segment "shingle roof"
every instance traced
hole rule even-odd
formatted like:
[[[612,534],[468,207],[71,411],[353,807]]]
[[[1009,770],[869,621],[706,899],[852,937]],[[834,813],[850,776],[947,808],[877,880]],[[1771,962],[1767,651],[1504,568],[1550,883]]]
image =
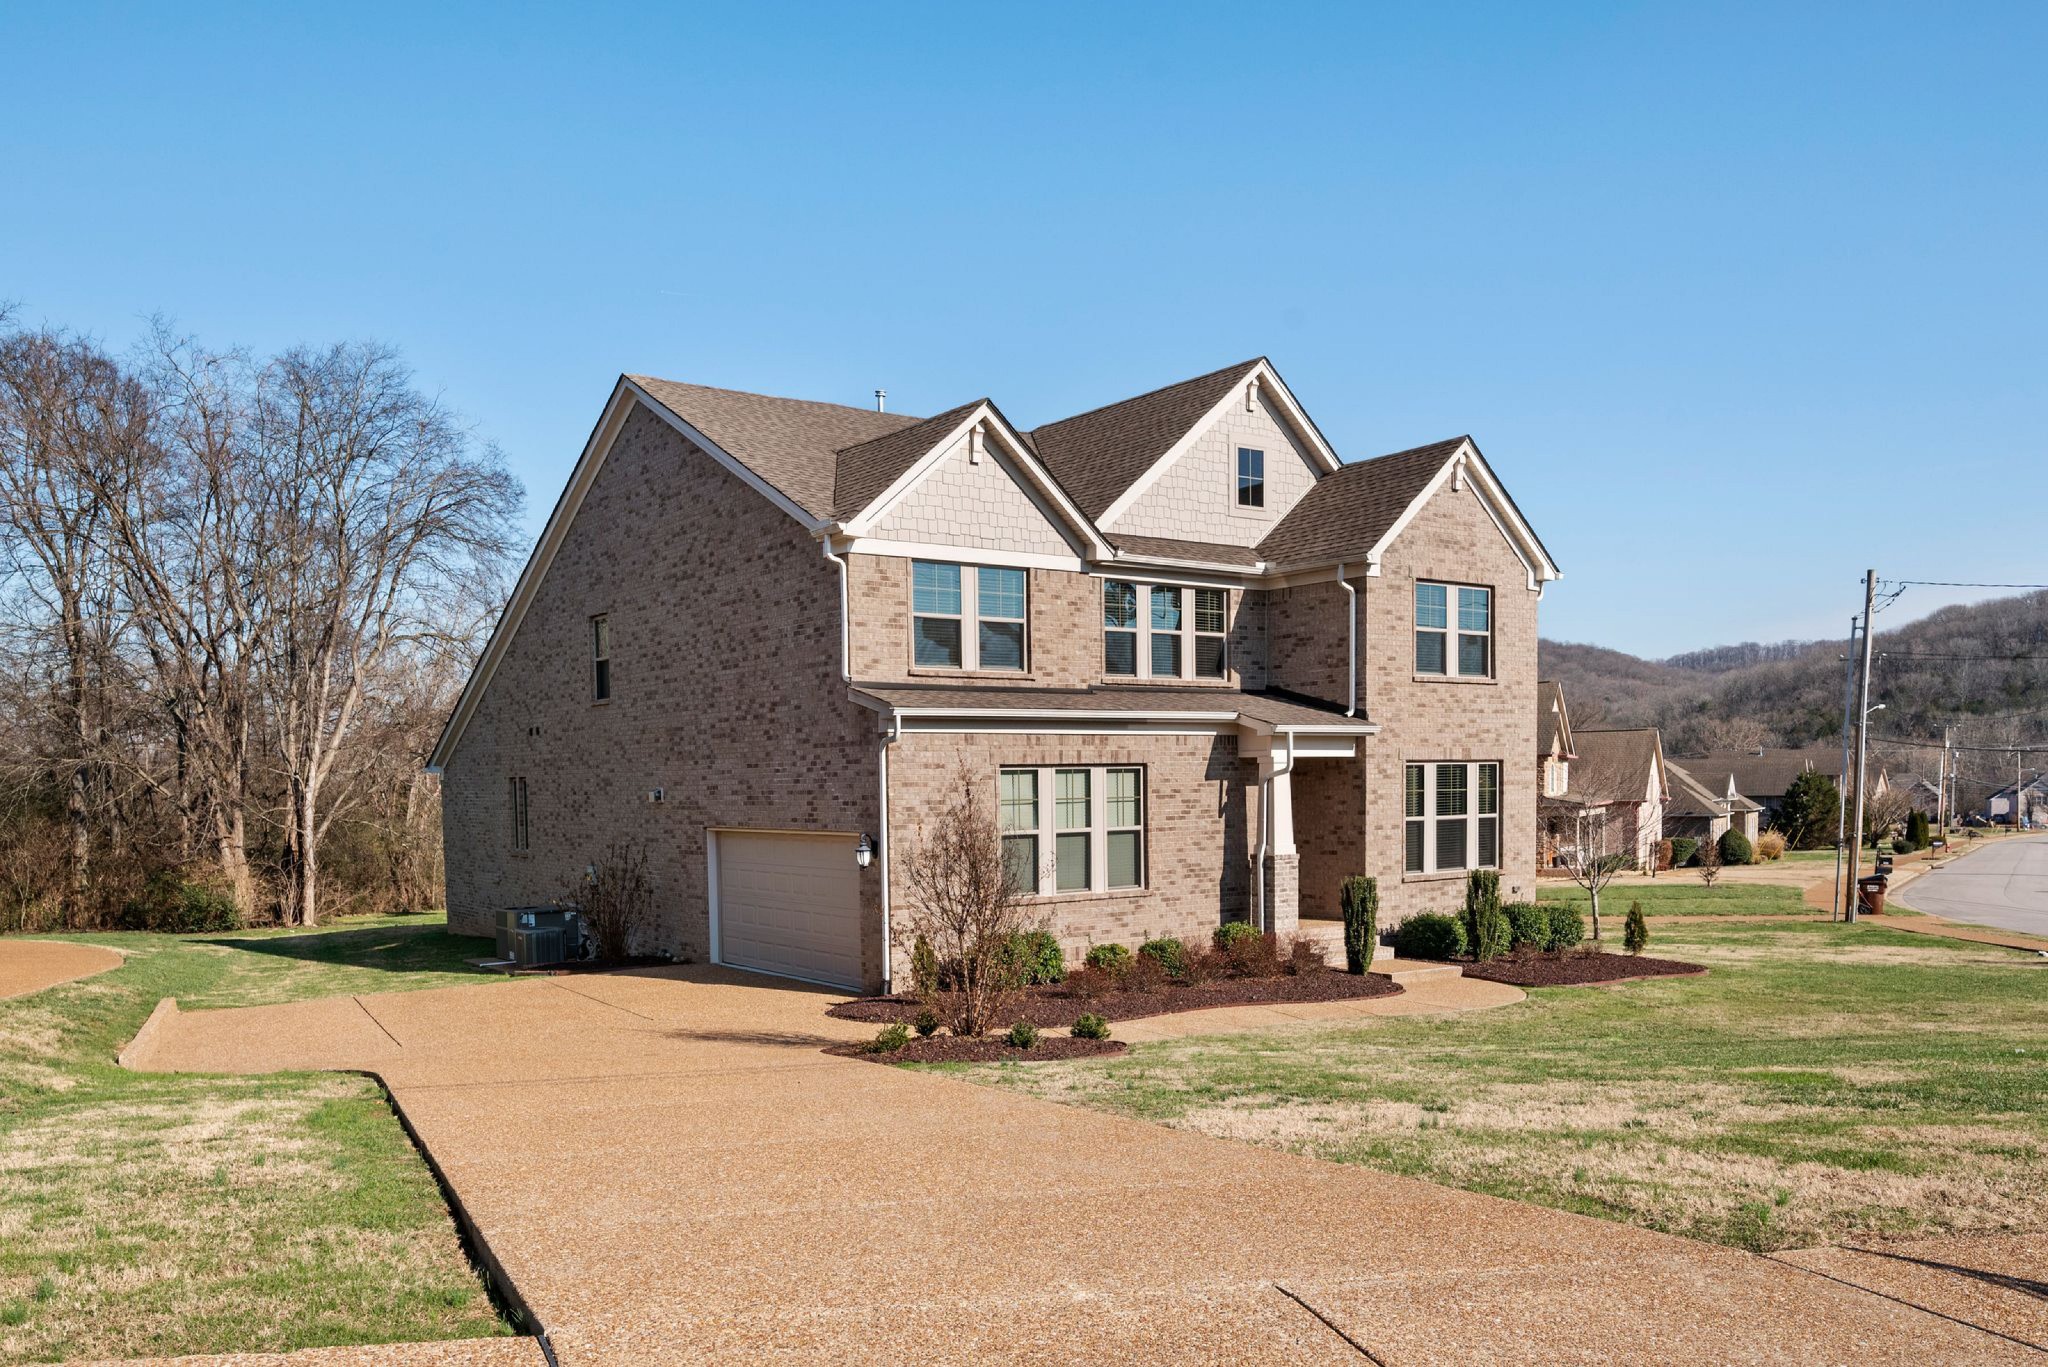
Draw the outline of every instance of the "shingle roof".
[[[1259,556],[1254,547],[1112,533],[1105,537],[1116,549],[1138,556],[1213,564],[1238,565],[1249,567],[1259,564]]]
[[[1537,755],[1544,756],[1561,753],[1570,755],[1569,740],[1562,734],[1570,730],[1561,685],[1551,681],[1538,681],[1538,740]]]
[[[1462,436],[1340,467],[1317,482],[1257,546],[1262,558],[1276,564],[1326,563],[1364,556],[1386,533],[1468,438]]]
[[[1737,793],[1770,802],[1782,797],[1798,774],[1811,770],[1838,781],[1842,765],[1842,750],[1831,746],[1812,746],[1799,749],[1767,750],[1760,754],[1752,752],[1719,752],[1697,757],[1685,757],[1684,764],[1710,791],[1725,791],[1731,776]]]
[[[843,519],[856,515],[883,492],[986,399],[977,399],[922,421],[912,423],[878,437],[838,450],[832,515]]]
[[[1066,711],[1120,714],[1167,713],[1224,718],[1244,717],[1276,726],[1366,732],[1375,729],[1365,717],[1346,717],[1340,708],[1289,695],[1194,687],[1101,686],[1082,689],[924,685],[856,684],[852,693],[897,709],[924,709],[972,712],[995,711]]]
[[[1665,767],[1670,789],[1670,799],[1666,809],[1667,817],[1684,817],[1693,816],[1715,818],[1729,815],[1730,805],[1725,797],[1710,790],[1689,772],[1679,765],[1668,760]]]
[[[842,448],[872,441],[921,422],[913,416],[687,384],[636,375],[627,378],[811,515],[824,520],[834,516],[838,453]]]
[[[1044,464],[1090,519],[1097,519],[1261,361],[1257,358],[1033,429],[1026,436]]]
[[[1569,798],[1585,803],[1644,802],[1661,753],[1660,734],[1655,728],[1608,730],[1573,729],[1576,755],[1571,768]]]

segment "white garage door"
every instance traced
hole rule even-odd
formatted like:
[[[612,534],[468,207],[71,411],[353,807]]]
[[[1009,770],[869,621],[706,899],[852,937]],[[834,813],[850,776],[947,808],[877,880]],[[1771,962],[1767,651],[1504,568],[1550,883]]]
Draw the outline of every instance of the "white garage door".
[[[854,836],[715,831],[718,958],[724,964],[852,988],[861,984],[859,879]]]

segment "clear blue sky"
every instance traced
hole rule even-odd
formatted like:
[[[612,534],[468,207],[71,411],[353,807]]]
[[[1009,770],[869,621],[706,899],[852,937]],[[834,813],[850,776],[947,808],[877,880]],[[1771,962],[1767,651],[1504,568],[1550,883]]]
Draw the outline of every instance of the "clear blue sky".
[[[2048,581],[2048,185],[2048,5],[1358,5],[700,6],[102,6],[14,2],[0,9],[0,298],[126,347],[156,310],[215,345],[381,338],[509,453],[538,528],[618,371],[855,403],[885,385],[894,408],[923,414],[987,392],[1027,426],[1258,353],[1269,354],[1342,453],[1355,459],[1471,431],[1567,570],[1544,603],[1544,633],[1656,655],[1731,640],[1841,634],[1867,562],[1892,578]],[[1887,616],[1917,615],[1939,600],[1921,592]]]

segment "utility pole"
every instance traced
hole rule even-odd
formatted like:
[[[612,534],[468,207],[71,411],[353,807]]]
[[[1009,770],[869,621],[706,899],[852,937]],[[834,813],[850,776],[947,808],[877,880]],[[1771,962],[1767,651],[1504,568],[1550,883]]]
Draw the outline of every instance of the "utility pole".
[[[1857,920],[1856,882],[1859,875],[1863,825],[1865,819],[1868,715],[1872,660],[1875,571],[1871,568],[1866,574],[1861,670],[1855,721],[1856,737],[1854,818],[1850,828],[1849,893],[1845,908],[1845,921],[1853,923]]]
[[[1938,768],[1937,801],[1937,818],[1938,832],[1945,841],[1947,833],[1949,769],[1953,727],[1945,724],[1943,749]]]
[[[1835,849],[1835,880],[1832,906],[1838,911],[1842,906],[1842,862],[1846,841],[1846,822],[1851,734],[1850,729],[1858,624],[1858,620],[1853,616],[1847,646],[1843,658],[1845,666],[1842,735],[1842,759],[1838,774],[1838,825]]]

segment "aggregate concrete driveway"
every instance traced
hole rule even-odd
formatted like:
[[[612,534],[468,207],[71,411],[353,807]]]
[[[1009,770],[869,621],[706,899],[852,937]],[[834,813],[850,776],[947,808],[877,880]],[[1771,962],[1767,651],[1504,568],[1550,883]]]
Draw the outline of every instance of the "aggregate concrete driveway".
[[[1912,909],[1951,920],[1987,925],[2038,935],[2048,935],[2048,836],[2004,839],[1926,873],[1901,890],[1898,898]]]
[[[821,1015],[833,996],[719,969],[547,979],[163,1017],[129,1058],[144,1069],[254,1071],[288,1066],[296,1048],[313,1065],[379,1072],[564,1363],[952,1361],[1079,1362],[2041,1362],[2026,1345],[1790,1265],[1616,1225],[819,1053],[821,1044],[870,1032]]]

